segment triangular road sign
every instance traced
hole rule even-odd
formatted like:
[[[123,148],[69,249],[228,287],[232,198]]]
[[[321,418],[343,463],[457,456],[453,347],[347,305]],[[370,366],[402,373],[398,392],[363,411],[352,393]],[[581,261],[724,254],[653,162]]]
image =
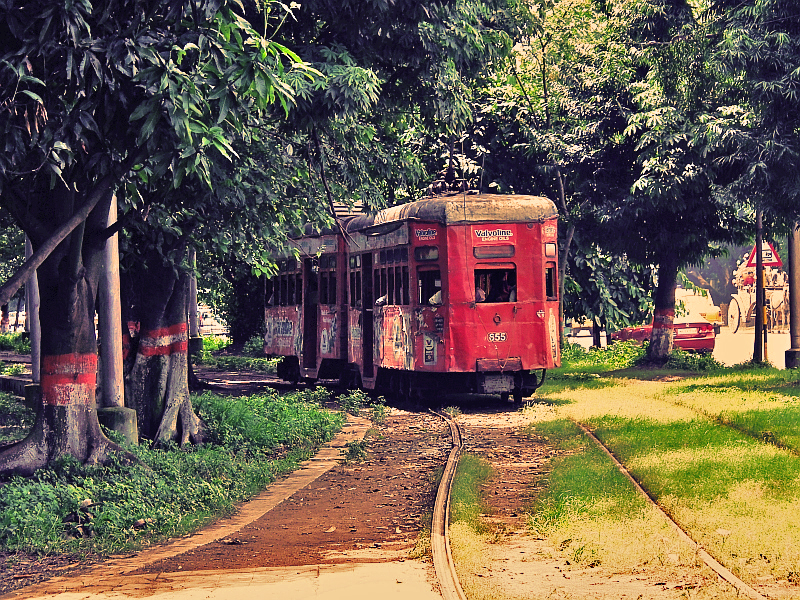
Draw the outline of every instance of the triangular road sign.
[[[782,262],[780,257],[769,242],[763,240],[761,248],[762,264],[766,267],[782,267]],[[756,247],[754,245],[747,263],[747,267],[756,267],[756,253],[755,255]]]

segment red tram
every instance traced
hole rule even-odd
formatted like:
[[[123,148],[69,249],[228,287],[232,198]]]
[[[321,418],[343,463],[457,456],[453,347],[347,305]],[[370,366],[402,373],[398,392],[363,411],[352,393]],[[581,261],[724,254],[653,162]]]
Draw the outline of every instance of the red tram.
[[[328,231],[296,239],[301,259],[286,256],[278,259],[279,274],[268,282],[266,317],[265,350],[268,355],[284,357],[277,374],[285,379],[337,379],[346,387],[360,387],[402,399],[421,398],[436,392],[472,392],[494,394],[519,402],[542,384],[533,371],[560,365],[557,265],[557,210],[549,199],[534,196],[478,194],[461,192],[426,199],[385,209],[375,214],[346,217],[342,222],[342,232]]]

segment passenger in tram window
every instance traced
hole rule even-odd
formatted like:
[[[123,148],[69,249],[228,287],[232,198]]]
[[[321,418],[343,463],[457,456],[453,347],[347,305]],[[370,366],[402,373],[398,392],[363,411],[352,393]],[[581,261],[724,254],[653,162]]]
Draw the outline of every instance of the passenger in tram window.
[[[501,283],[502,290],[500,295],[502,299],[501,301],[508,302],[516,302],[517,296],[517,291],[514,271],[506,271],[503,276],[502,285]]]
[[[510,302],[512,295],[516,300],[516,284],[509,275],[510,272],[513,276],[513,271],[504,270],[496,272],[491,275],[490,290],[488,298],[488,302]]]
[[[442,291],[440,288],[429,300],[429,304],[432,305],[441,305],[442,303]]]
[[[486,300],[486,292],[479,286],[477,286],[475,290],[475,301],[476,303],[481,302],[485,302]]]

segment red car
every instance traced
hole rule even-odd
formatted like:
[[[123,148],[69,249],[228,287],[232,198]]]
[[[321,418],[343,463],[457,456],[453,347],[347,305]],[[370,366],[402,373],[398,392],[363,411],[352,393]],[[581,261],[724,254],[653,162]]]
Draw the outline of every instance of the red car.
[[[715,329],[712,323],[704,319],[693,318],[689,320],[678,318],[674,324],[674,346],[683,350],[702,352],[713,352],[715,345]],[[647,325],[628,327],[608,334],[609,341],[634,341],[640,343],[650,339],[652,324]]]

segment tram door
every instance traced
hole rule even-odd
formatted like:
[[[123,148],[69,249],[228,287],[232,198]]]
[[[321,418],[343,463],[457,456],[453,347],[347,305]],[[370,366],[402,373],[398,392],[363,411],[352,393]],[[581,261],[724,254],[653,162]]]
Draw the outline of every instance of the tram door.
[[[317,336],[319,293],[318,267],[315,263],[317,259],[307,258],[304,262],[304,272],[305,292],[303,296],[303,368],[312,369],[316,368],[317,356]]]
[[[374,333],[373,323],[374,313],[373,282],[372,265],[372,253],[366,253],[362,255],[362,284],[363,288],[362,303],[362,322],[361,326],[362,334],[362,343],[363,377],[370,378],[374,377],[373,361],[374,351],[373,353]]]

